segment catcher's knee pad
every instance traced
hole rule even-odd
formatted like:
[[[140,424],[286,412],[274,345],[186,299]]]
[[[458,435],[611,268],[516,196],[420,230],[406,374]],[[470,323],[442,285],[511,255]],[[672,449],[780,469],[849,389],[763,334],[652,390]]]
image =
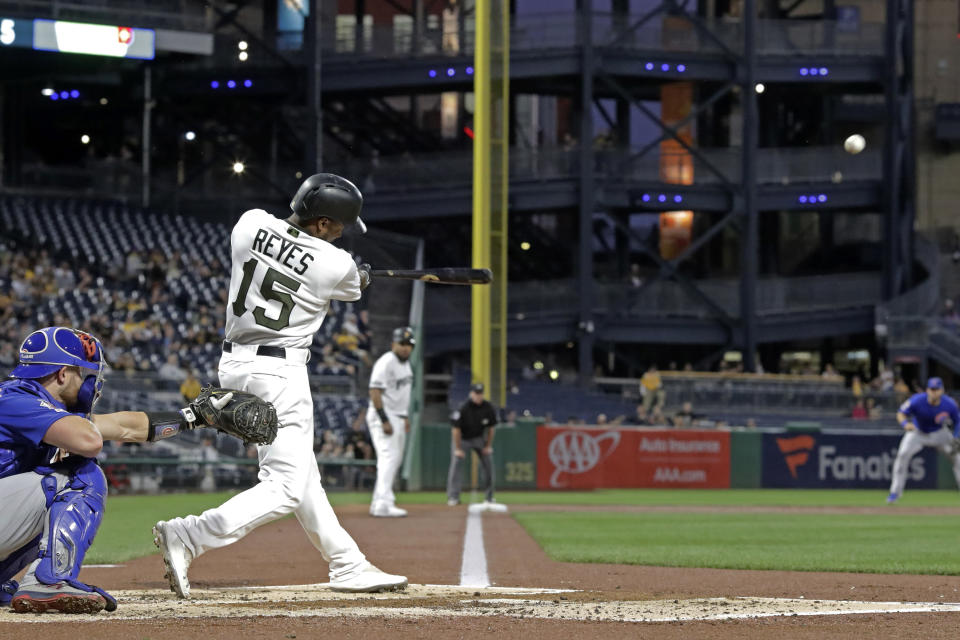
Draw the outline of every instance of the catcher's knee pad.
[[[46,530],[40,541],[40,561],[35,571],[36,578],[42,583],[49,584],[64,582],[83,590],[100,593],[107,601],[107,610],[116,609],[116,601],[108,594],[96,587],[87,585],[77,580],[84,557],[96,534],[102,518],[107,492],[107,484],[104,474],[94,460],[85,460],[73,469],[68,485],[54,496],[48,510],[48,522]]]

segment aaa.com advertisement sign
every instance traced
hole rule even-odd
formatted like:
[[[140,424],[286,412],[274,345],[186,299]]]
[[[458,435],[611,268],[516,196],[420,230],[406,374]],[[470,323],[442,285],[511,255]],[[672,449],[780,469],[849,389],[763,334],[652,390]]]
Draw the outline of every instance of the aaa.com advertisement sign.
[[[901,438],[901,435],[875,435],[805,433],[771,434],[763,434],[762,453],[762,486],[792,488],[888,488],[891,482],[893,465]],[[907,469],[907,488],[935,488],[937,479],[936,452],[933,448],[925,448],[910,460]]]
[[[543,489],[641,488],[667,487],[725,488],[730,486],[730,440],[728,432],[630,429],[610,429],[540,426],[537,433],[537,487]]]

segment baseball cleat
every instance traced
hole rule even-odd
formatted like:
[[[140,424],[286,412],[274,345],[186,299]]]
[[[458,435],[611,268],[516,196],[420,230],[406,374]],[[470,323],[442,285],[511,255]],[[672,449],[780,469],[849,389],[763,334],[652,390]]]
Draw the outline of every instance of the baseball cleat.
[[[447,500],[447,506],[452,507],[458,506],[461,502],[457,499],[452,498]]]
[[[894,504],[899,498],[899,494],[895,493],[890,493],[887,498],[886,501],[887,504]]]
[[[406,577],[384,573],[372,564],[351,578],[332,580],[329,587],[334,591],[358,593],[396,591],[404,590],[407,586],[408,582]]]
[[[190,586],[187,574],[188,569],[192,561],[192,556],[189,550],[185,547],[177,534],[173,531],[168,522],[160,521],[153,527],[154,543],[161,551],[166,571],[165,577],[169,580],[170,589],[181,598],[186,599],[190,598]]]
[[[55,611],[72,614],[89,614],[96,613],[104,609],[107,604],[105,599],[99,593],[83,591],[62,582],[51,585],[36,583],[19,589],[12,597],[11,605],[14,611],[20,613],[43,613],[49,611]]]
[[[385,505],[370,510],[370,515],[376,517],[405,517],[409,514],[406,510],[392,505]]]
[[[9,606],[13,596],[19,588],[18,582],[14,580],[10,580],[0,584],[0,606]]]

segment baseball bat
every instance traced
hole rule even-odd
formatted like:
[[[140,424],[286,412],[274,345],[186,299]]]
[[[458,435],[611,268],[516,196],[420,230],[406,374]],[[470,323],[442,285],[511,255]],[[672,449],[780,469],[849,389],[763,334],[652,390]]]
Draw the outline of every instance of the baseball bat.
[[[461,268],[446,268],[439,268],[418,270],[412,269],[377,269],[371,270],[371,276],[380,277],[420,280],[428,283],[462,285],[489,284],[493,278],[492,273],[489,269]]]

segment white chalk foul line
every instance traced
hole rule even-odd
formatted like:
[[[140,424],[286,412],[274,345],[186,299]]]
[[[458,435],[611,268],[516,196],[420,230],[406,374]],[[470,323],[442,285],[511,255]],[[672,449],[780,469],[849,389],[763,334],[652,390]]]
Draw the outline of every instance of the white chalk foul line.
[[[469,587],[488,587],[490,583],[483,539],[482,518],[480,513],[468,510],[466,529],[464,539],[461,569],[460,586]]]

